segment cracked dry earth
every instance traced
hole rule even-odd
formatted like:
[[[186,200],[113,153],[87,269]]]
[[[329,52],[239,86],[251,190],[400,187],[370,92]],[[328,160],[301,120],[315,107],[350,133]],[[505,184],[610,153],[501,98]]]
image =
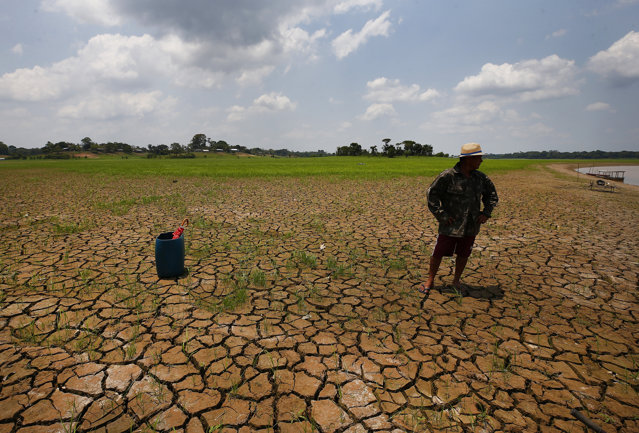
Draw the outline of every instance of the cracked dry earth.
[[[466,431],[586,432],[586,426],[570,412],[575,408],[607,432],[639,432],[639,309],[638,305],[639,192],[626,185],[613,194],[587,190],[587,180],[545,168],[492,176],[501,198],[500,206],[478,238],[461,293],[448,288],[452,262],[444,260],[436,289],[425,299],[414,289],[425,277],[437,229],[424,201],[430,178],[365,181],[319,179],[227,180],[200,178],[120,179],[42,171],[5,171],[0,187],[3,203],[0,214],[0,432],[121,432],[132,431],[219,432],[397,432]],[[154,269],[154,237],[175,228],[185,215],[192,219],[186,233],[188,276],[159,280]]]

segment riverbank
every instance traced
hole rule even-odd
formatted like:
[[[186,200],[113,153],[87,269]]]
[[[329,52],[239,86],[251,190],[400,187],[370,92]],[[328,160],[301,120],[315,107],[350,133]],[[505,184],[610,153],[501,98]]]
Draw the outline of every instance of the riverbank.
[[[580,167],[576,170],[582,174],[588,175],[591,173],[597,173],[601,171],[606,171],[615,172],[614,177],[621,177],[622,183],[639,186],[639,166],[624,166],[614,165],[612,166],[602,166]],[[614,180],[619,181],[616,179],[609,179]]]
[[[590,166],[586,167],[582,165],[561,163],[562,164],[549,164],[548,167],[552,168],[552,169],[577,178],[579,181],[588,185],[592,181],[597,179],[577,170],[590,169]],[[620,190],[620,191],[625,189],[639,191],[639,185],[623,182],[613,182],[616,188]],[[621,167],[617,164],[611,163],[609,166],[598,162],[596,167],[601,167],[605,169],[607,167]],[[625,167],[636,167],[635,170],[639,170],[639,162],[637,165],[629,166],[622,166]]]

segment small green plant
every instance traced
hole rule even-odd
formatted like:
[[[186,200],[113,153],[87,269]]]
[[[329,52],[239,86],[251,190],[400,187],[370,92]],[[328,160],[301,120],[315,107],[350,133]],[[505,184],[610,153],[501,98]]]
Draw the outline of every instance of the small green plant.
[[[153,387],[152,394],[156,399],[158,402],[162,403],[166,401],[167,393],[166,394],[166,389],[162,384],[160,381],[155,378],[153,378]]]
[[[35,320],[33,320],[28,324],[20,328],[16,329],[15,334],[16,338],[25,343],[37,343],[36,332],[36,327]]]
[[[232,384],[229,392],[231,396],[236,397],[238,393],[239,388],[241,385],[242,384],[240,380],[236,381],[235,380]]]
[[[313,269],[317,267],[317,257],[313,254],[302,251],[294,251],[292,257],[298,264],[304,265]]]
[[[53,229],[54,233],[62,235],[67,234],[73,234],[81,232],[88,228],[89,228],[89,224],[85,224],[72,222],[61,222],[55,221],[53,224]]]
[[[328,256],[326,264],[327,269],[331,272],[332,277],[336,278],[343,277],[350,274],[350,267],[342,263],[339,263],[337,259],[333,256]]]
[[[220,423],[213,426],[211,426],[207,429],[207,433],[213,433],[222,430],[222,429],[224,426],[224,425]]]
[[[185,331],[185,335],[182,342],[182,351],[187,357],[189,356],[188,351],[188,344],[190,340],[189,338],[188,331],[188,327]]]
[[[338,263],[337,259],[333,256],[329,256],[327,259],[326,264],[327,269],[333,272],[337,269]]]
[[[254,269],[251,273],[250,276],[251,282],[256,286],[261,287],[265,287],[266,285],[266,275],[264,271],[258,269]]]
[[[318,219],[314,219],[310,224],[312,228],[316,231],[320,233],[324,233],[326,230],[324,222]]]
[[[378,321],[385,322],[387,319],[387,314],[385,310],[381,307],[375,307],[377,308],[373,311],[372,318]]]
[[[106,202],[99,202],[95,203],[95,207],[99,209],[109,210],[113,215],[118,216],[126,215],[130,210],[131,207],[137,203],[137,199],[123,199],[118,201]]]
[[[134,341],[133,343],[133,341],[127,346],[125,354],[126,359],[133,359],[137,351],[137,348]]]
[[[221,303],[217,306],[222,310],[232,310],[244,304],[248,299],[248,289],[247,291],[248,282],[246,273],[237,274],[235,279],[230,278],[230,283],[232,287],[232,291],[222,299]]]
[[[476,419],[481,422],[482,422],[486,421],[488,417],[488,413],[486,408],[485,407],[481,402],[477,402],[477,407],[479,411],[480,412],[476,415]]]
[[[91,271],[87,269],[81,269],[79,270],[78,271],[78,276],[86,285],[86,283],[90,277],[91,273]]]
[[[455,295],[455,300],[458,305],[462,305],[463,300],[463,296],[461,291],[457,287],[453,286],[453,291]]]
[[[61,418],[60,420],[63,426],[64,433],[76,433],[78,427],[78,423],[76,420],[77,412],[76,403],[74,399],[69,405],[71,414],[70,416],[70,420],[68,424],[63,423]]]
[[[199,259],[204,258],[210,257],[212,255],[211,246],[208,244],[206,244],[197,249],[191,249],[190,254],[194,257]]]
[[[306,298],[306,294],[304,292],[300,291],[296,291],[295,293],[296,301],[298,307],[300,311],[305,311],[306,307],[306,301],[305,303]]]
[[[400,258],[393,259],[388,262],[388,265],[390,269],[397,270],[405,270],[407,267],[406,260],[402,257],[398,257]]]

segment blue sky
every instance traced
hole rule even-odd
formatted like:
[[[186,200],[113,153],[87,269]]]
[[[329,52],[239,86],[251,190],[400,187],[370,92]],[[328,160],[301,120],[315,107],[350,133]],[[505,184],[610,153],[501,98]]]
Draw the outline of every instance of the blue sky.
[[[639,150],[639,0],[571,1],[282,0],[189,0],[25,0],[2,2],[0,16],[0,141],[19,147],[41,147],[48,141],[78,142],[87,135],[97,142],[120,141],[134,145],[188,143],[194,134],[205,133],[210,139],[251,147],[333,151],[354,141],[367,148],[389,137],[393,143],[410,140],[433,145],[435,151],[456,154],[464,142],[479,141],[487,152],[500,153],[533,150]]]

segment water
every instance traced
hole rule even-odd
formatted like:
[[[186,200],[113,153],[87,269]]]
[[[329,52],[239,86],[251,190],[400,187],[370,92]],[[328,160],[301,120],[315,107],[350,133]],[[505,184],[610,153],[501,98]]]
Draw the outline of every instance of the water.
[[[624,183],[628,184],[637,185],[639,186],[639,166],[597,166],[593,167],[588,166],[584,167],[580,167],[578,171],[585,174],[591,172],[595,173],[599,170],[621,170],[625,171],[624,178],[625,176]]]

